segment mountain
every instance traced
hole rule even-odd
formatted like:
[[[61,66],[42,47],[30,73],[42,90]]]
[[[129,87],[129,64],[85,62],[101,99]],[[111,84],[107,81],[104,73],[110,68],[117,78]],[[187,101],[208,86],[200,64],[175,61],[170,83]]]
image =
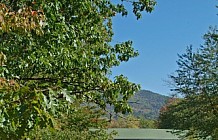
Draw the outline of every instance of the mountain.
[[[166,96],[156,93],[146,90],[142,90],[138,92],[137,92],[134,96],[130,101],[130,106],[132,107],[133,111],[133,115],[136,117],[141,117],[147,119],[157,119],[159,115],[159,111],[161,108],[166,102],[170,97],[168,96]]]

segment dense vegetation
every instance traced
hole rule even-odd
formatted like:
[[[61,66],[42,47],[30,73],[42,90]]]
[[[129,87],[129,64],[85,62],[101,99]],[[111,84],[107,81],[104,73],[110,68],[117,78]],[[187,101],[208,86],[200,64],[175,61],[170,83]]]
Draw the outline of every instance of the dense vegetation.
[[[15,1],[1,0],[0,5],[0,109],[0,139],[20,139],[29,138],[32,131],[35,133],[43,133],[47,131],[53,135],[62,130],[69,130],[76,133],[75,139],[85,139],[92,135],[87,129],[91,127],[101,127],[103,122],[101,116],[107,105],[113,106],[115,113],[121,112],[124,113],[132,111],[127,101],[135,92],[139,90],[139,85],[129,82],[125,76],[121,75],[117,76],[112,80],[108,78],[111,73],[111,68],[117,66],[122,62],[126,62],[131,58],[137,56],[138,52],[133,49],[131,41],[126,41],[112,46],[110,43],[113,37],[112,18],[118,14],[125,16],[128,12],[125,7],[125,4],[132,5],[133,12],[137,19],[141,18],[141,11],[151,12],[156,4],[154,0],[144,0],[134,1],[123,0],[115,2],[108,0],[64,0],[60,1],[54,0],[29,0]],[[103,134],[99,132],[97,135]]]

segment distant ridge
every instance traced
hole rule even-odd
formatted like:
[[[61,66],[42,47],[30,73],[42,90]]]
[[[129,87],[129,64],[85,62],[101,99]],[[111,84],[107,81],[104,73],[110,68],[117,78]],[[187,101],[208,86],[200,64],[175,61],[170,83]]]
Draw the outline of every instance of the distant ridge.
[[[170,97],[168,96],[163,95],[156,93],[153,92],[148,90],[142,90],[138,92],[137,92],[134,96],[130,101],[130,106],[132,107],[133,111],[133,115],[136,117],[141,117],[147,119],[151,119],[155,120],[157,119],[159,115],[159,111],[161,108],[166,102]]]

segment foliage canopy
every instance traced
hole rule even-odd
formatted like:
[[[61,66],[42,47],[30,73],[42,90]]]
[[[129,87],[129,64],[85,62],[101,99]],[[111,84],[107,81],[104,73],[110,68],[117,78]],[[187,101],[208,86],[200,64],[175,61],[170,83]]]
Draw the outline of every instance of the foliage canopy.
[[[122,62],[126,62],[131,58],[137,56],[139,53],[132,48],[132,42],[128,41],[112,46],[110,43],[113,37],[112,22],[112,18],[117,14],[127,15],[127,10],[124,5],[127,3],[132,5],[133,12],[139,20],[143,11],[151,12],[156,4],[154,0],[142,0],[136,1],[122,0],[115,3],[109,0],[64,0],[60,1],[54,0],[30,0],[14,1],[2,0],[0,4],[0,93],[1,91],[0,100],[0,137],[4,139],[18,139],[26,135],[37,126],[38,127],[54,126],[55,119],[58,119],[66,108],[70,109],[72,104],[76,101],[83,103],[93,103],[102,109],[106,109],[106,105],[110,105],[114,107],[114,111],[123,113],[132,111],[126,101],[139,89],[139,85],[129,82],[127,78],[122,75],[114,77],[114,81],[109,78],[112,67],[117,66]]]

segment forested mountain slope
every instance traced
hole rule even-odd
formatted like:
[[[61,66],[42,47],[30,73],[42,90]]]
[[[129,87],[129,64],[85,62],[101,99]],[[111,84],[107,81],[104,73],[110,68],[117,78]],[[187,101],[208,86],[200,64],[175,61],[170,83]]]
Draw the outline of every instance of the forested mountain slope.
[[[170,97],[168,96],[166,96],[156,93],[146,90],[142,90],[138,92],[134,95],[134,97],[130,100],[130,104],[133,110],[133,115],[136,117],[142,117],[148,119],[157,119],[159,115],[159,111],[160,109]]]

